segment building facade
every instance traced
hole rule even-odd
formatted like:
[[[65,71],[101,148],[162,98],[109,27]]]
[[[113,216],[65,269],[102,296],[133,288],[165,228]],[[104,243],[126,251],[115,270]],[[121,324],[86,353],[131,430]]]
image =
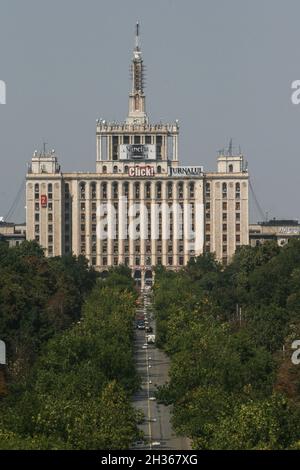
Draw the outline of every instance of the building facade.
[[[214,252],[217,258],[225,263],[229,261],[238,246],[249,243],[248,210],[248,173],[242,155],[234,155],[232,151],[222,152],[218,155],[216,172],[205,172],[202,166],[180,166],[178,144],[179,122],[151,124],[147,115],[144,88],[144,66],[139,41],[139,28],[137,24],[136,40],[131,67],[132,77],[132,86],[129,97],[129,109],[127,119],[121,123],[109,123],[102,119],[97,121],[96,132],[96,173],[62,173],[55,151],[34,153],[27,175],[26,199],[27,213],[27,239],[36,240],[45,248],[47,256],[57,256],[72,253],[86,256],[90,264],[103,271],[114,265],[125,264],[131,268],[136,279],[142,283],[151,282],[153,267],[160,264],[172,269],[177,269],[185,265],[189,259],[206,251]]]
[[[26,238],[26,225],[25,223],[21,224],[10,223],[6,222],[0,222],[0,240],[7,241],[10,247],[15,247],[20,245]]]
[[[266,242],[272,240],[276,241],[279,246],[283,246],[288,243],[289,239],[300,239],[300,225],[298,220],[275,219],[267,221],[263,222],[259,222],[256,224],[250,224],[249,229],[249,237],[251,246],[258,246]]]

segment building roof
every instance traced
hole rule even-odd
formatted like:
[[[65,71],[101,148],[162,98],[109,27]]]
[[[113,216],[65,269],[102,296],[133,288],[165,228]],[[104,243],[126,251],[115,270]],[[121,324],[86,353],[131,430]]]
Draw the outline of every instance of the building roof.
[[[258,222],[258,225],[267,226],[298,226],[300,225],[298,220],[282,219],[275,219],[275,218],[268,221],[260,222]]]

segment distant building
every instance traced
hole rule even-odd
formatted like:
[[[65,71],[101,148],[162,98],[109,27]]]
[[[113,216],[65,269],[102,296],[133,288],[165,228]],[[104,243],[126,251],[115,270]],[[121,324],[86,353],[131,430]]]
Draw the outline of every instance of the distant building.
[[[8,242],[10,247],[12,247],[20,245],[26,238],[26,225],[25,223],[21,224],[10,223],[6,222],[0,222],[0,240],[6,241]]]
[[[248,170],[242,152],[235,153],[231,144],[228,150],[219,152],[216,172],[204,171],[203,166],[181,166],[178,147],[179,125],[177,120],[171,123],[151,123],[146,112],[146,98],[144,92],[144,65],[139,43],[139,33],[137,25],[136,42],[131,66],[132,86],[129,96],[129,108],[126,120],[120,123],[98,119],[96,129],[96,168],[94,173],[73,172],[62,173],[55,151],[38,153],[34,152],[27,175],[26,199],[27,215],[27,239],[39,241],[47,256],[58,256],[71,253],[84,255],[95,268],[102,271],[119,264],[126,264],[131,268],[135,279],[142,284],[151,282],[154,267],[160,265],[175,270],[187,264],[190,258],[211,251],[225,264],[231,259],[237,247],[249,244],[248,207]],[[195,136],[196,143],[200,136]]]
[[[278,219],[274,219],[264,222],[259,222],[256,224],[249,224],[249,238],[251,246],[257,246],[271,240],[275,240],[279,246],[283,246],[291,239],[296,238],[300,238],[300,225],[298,220],[287,220]]]

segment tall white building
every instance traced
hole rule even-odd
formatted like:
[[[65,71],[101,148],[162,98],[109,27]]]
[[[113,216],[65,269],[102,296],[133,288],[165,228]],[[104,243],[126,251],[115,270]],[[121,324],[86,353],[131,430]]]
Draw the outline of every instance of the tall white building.
[[[217,161],[217,172],[204,172],[202,165],[191,167],[180,165],[178,151],[179,126],[177,121],[165,124],[152,124],[147,116],[144,89],[144,66],[139,41],[139,26],[137,25],[136,40],[131,67],[132,75],[132,85],[129,97],[129,109],[127,119],[121,123],[109,123],[104,120],[97,120],[96,135],[97,154],[95,173],[62,173],[55,151],[34,153],[27,175],[27,239],[36,240],[45,248],[47,256],[57,256],[70,253],[85,255],[91,264],[102,271],[119,264],[127,264],[141,283],[152,280],[153,267],[160,264],[175,270],[185,265],[189,259],[206,251],[215,252],[217,258],[225,263],[230,259],[239,245],[248,244],[248,174],[242,155],[235,155],[231,148],[219,154]]]

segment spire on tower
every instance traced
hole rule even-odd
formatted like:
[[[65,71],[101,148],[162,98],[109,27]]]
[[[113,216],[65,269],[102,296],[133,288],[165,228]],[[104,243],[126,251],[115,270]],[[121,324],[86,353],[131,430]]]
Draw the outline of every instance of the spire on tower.
[[[135,32],[135,45],[131,67],[132,89],[129,98],[129,112],[127,122],[143,122],[147,121],[147,117],[145,109],[144,81],[144,68],[140,45],[140,25],[137,21]]]
[[[139,45],[139,22],[137,21],[136,25],[136,29],[135,44],[135,50],[138,51],[140,50]]]

